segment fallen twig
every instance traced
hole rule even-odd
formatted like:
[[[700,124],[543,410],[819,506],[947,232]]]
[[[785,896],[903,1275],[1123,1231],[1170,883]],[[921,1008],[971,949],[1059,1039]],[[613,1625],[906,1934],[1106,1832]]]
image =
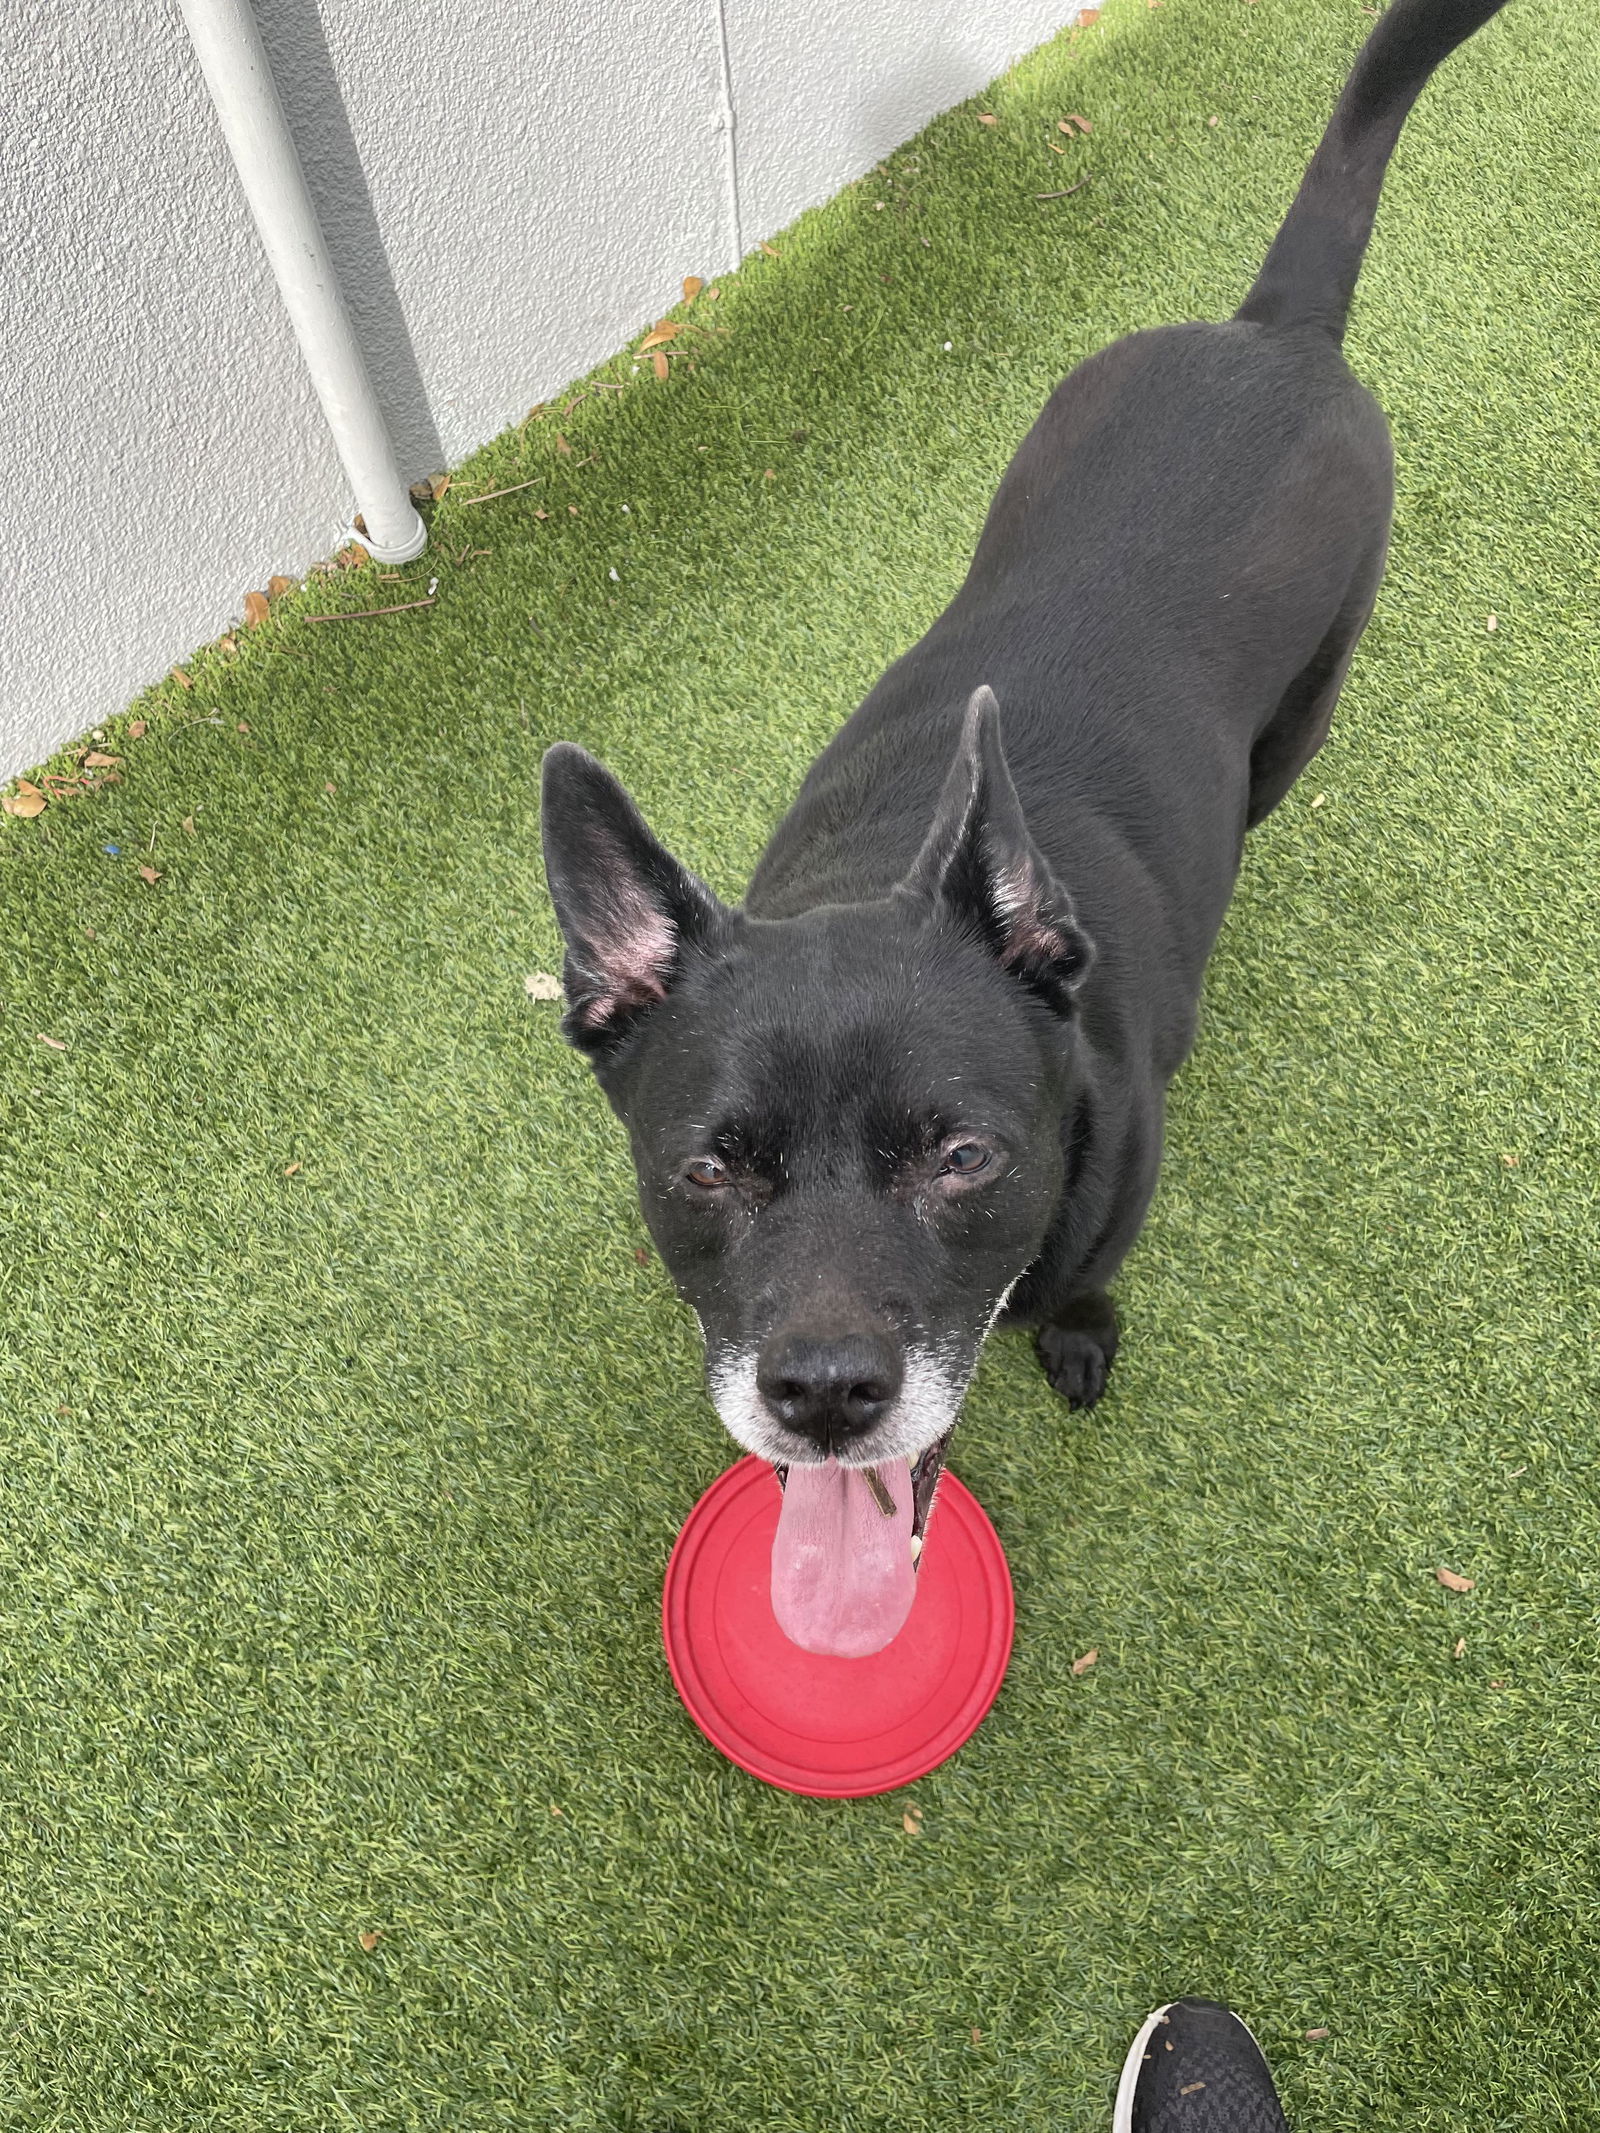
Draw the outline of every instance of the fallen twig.
[[[1087,174],[1072,187],[1059,191],[1036,193],[1033,198],[1040,201],[1058,199],[1071,196],[1090,182],[1092,172]]]
[[[365,610],[354,610],[328,614],[304,616],[302,620],[309,622],[324,622],[382,616],[436,605],[436,596],[430,596],[414,602]]]
[[[624,384],[602,381],[579,393],[562,408],[558,412],[563,418],[585,399],[602,390],[608,390],[619,393],[625,392],[627,388]]]
[[[458,505],[471,505],[494,499],[535,485],[545,477],[539,476],[523,482],[470,498],[458,497]]]

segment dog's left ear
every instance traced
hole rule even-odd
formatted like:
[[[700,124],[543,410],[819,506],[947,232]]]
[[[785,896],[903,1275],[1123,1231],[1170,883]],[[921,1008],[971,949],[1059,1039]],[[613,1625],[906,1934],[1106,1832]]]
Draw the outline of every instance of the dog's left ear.
[[[1031,838],[1002,747],[998,704],[990,687],[978,687],[969,701],[958,746],[931,828],[903,886],[980,933],[997,959],[1061,1013],[1067,1013],[1093,959],[1093,945],[1077,923],[1068,895]]]
[[[541,829],[548,886],[567,948],[564,976],[568,1010],[563,1027],[572,1042],[598,1060],[617,1051],[652,1007],[665,998],[680,969],[685,951],[709,942],[728,914],[708,887],[669,853],[653,834],[623,786],[598,760],[574,744],[560,743],[548,749],[543,762]]]

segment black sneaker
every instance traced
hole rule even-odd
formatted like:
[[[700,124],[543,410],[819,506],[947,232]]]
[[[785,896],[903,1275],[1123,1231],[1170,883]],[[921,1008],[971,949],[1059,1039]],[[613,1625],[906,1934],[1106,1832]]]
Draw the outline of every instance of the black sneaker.
[[[1222,2003],[1184,1998],[1152,2012],[1135,2039],[1124,2064],[1115,2103],[1113,2133],[1289,2133],[1266,2061],[1246,2025]]]

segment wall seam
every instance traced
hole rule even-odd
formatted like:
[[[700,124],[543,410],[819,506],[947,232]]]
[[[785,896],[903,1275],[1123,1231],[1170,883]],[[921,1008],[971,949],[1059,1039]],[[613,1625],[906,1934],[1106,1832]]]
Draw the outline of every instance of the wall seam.
[[[725,0],[712,0],[715,20],[720,66],[722,100],[716,123],[724,142],[724,186],[731,253],[724,271],[734,271],[740,266],[743,254],[736,133],[737,125]]]

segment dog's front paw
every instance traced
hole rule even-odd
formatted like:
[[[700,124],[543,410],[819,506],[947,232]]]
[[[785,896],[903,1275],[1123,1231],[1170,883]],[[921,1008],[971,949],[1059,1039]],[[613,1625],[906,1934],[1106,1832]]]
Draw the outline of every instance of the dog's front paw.
[[[1110,1298],[1099,1292],[1073,1301],[1056,1320],[1040,1328],[1035,1339],[1036,1351],[1050,1385],[1074,1408],[1092,1408],[1104,1392],[1119,1343],[1115,1311]]]

